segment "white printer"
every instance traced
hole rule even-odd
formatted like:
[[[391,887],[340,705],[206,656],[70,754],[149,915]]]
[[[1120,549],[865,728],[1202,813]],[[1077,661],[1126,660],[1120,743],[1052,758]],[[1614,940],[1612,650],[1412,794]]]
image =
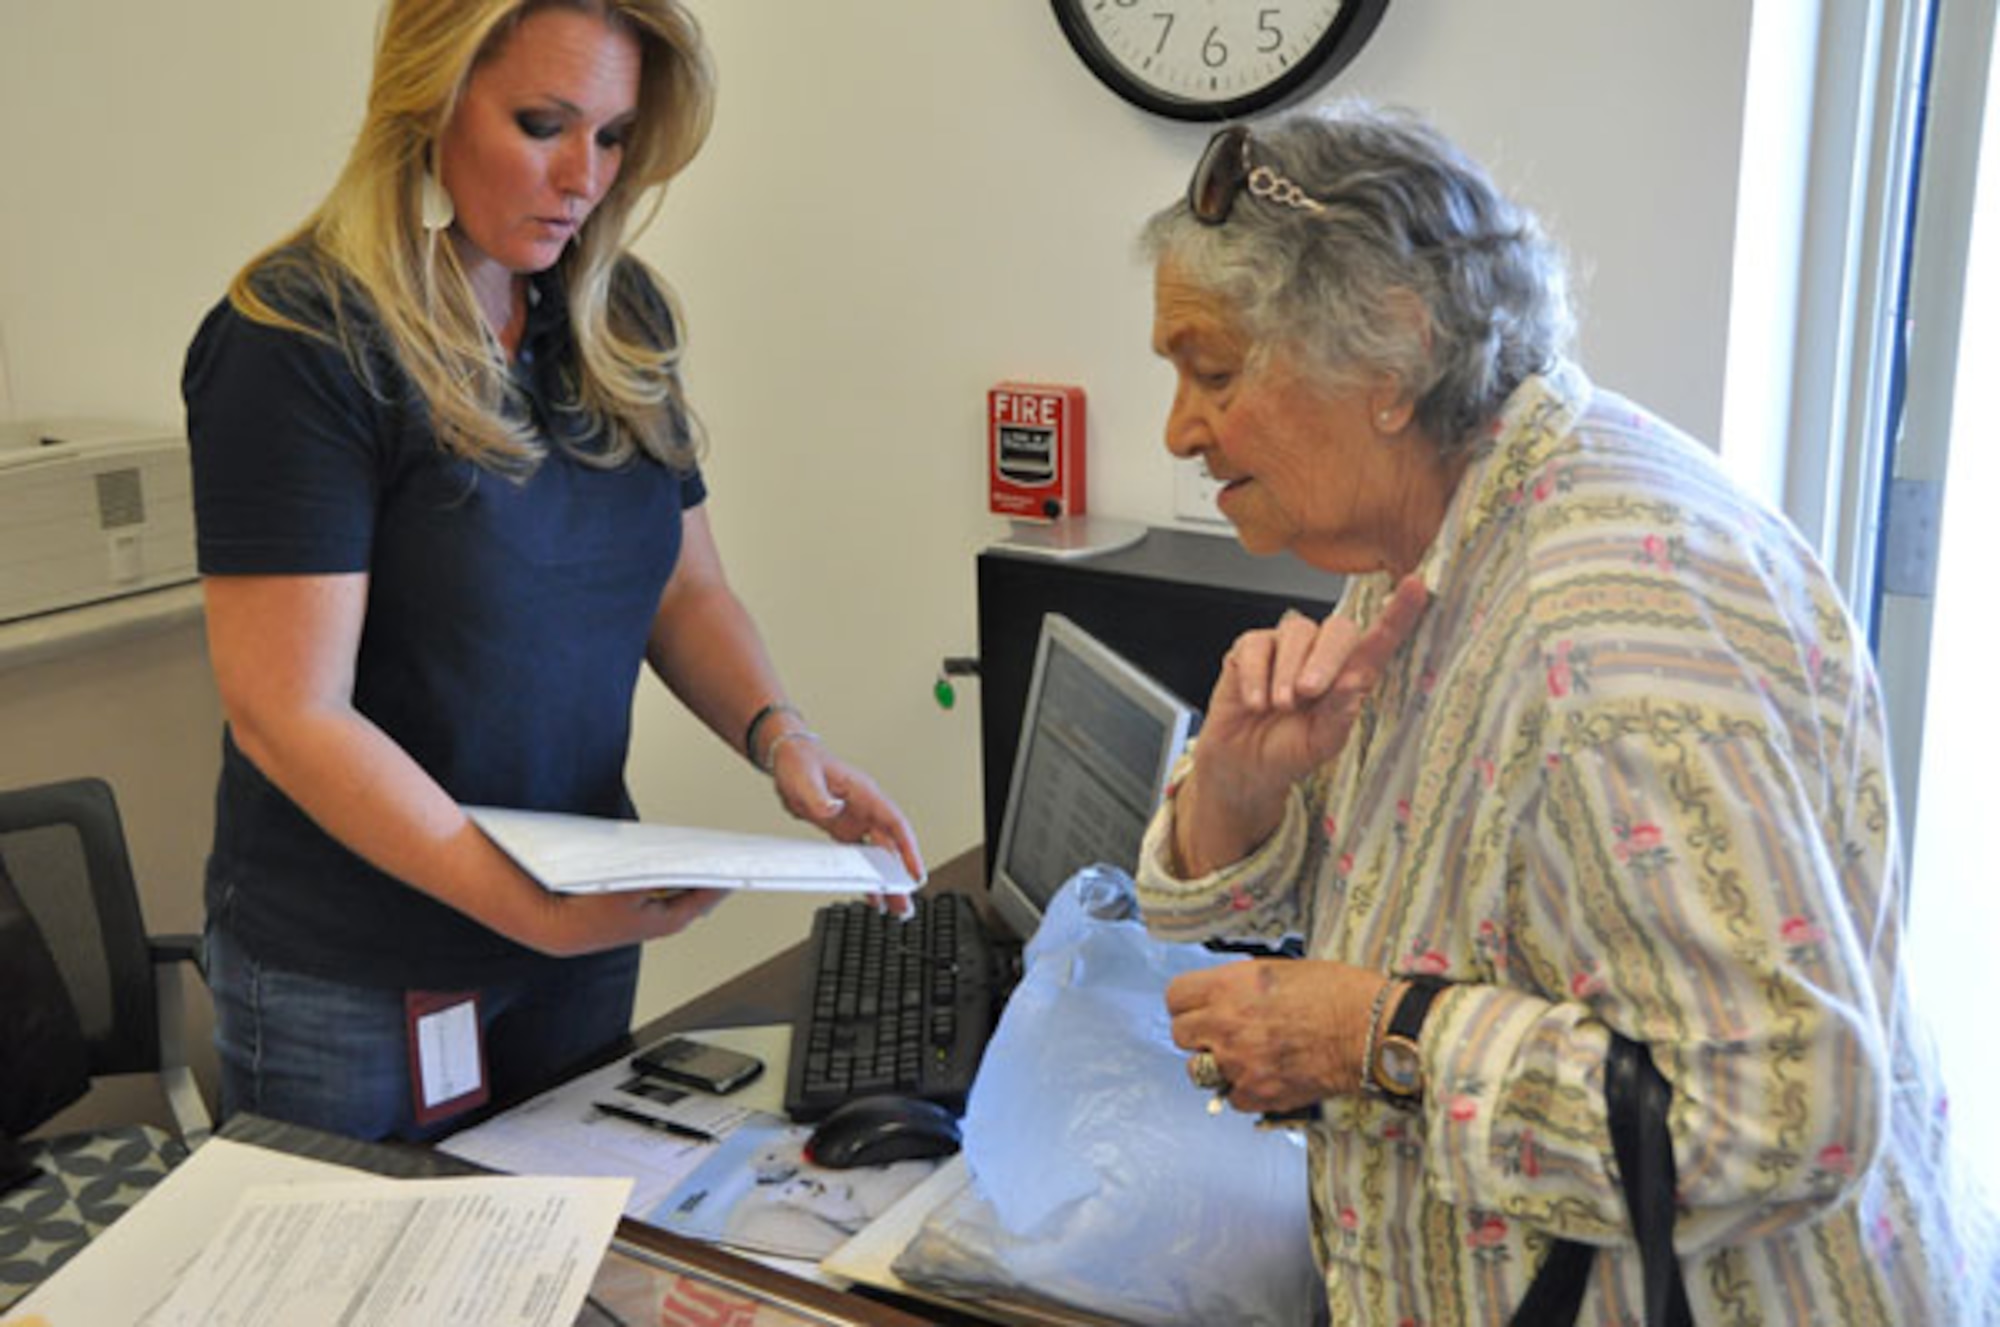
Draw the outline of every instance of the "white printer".
[[[196,579],[190,467],[185,437],[171,431],[103,420],[64,419],[0,423],[0,623]]]

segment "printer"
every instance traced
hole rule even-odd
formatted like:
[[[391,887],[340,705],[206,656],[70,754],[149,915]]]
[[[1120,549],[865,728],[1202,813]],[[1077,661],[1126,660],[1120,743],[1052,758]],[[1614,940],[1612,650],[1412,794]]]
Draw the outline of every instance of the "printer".
[[[190,467],[185,437],[170,430],[105,420],[0,421],[0,623],[193,580],[196,576]]]

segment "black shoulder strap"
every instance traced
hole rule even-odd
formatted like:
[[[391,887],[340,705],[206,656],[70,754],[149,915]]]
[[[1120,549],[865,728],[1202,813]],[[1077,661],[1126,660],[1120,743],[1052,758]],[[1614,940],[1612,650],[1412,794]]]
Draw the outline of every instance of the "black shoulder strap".
[[[1606,1095],[1611,1135],[1635,1238],[1641,1255],[1645,1293],[1645,1322],[1653,1327],[1679,1327],[1693,1323],[1673,1242],[1677,1197],[1676,1169],[1668,1120],[1672,1089],[1657,1069],[1644,1045],[1614,1034],[1606,1066]]]
[[[1592,1246],[1576,1241],[1557,1238],[1510,1321],[1511,1327],[1569,1327],[1577,1321],[1596,1254]]]
[[[1692,1327],[1693,1321],[1672,1239],[1676,1210],[1676,1175],[1668,1117],[1672,1090],[1642,1045],[1613,1032],[1605,1069],[1605,1093],[1610,1133],[1627,1208],[1642,1261],[1645,1304],[1644,1322],[1650,1327]],[[1510,1321],[1517,1327],[1549,1327],[1576,1323],[1597,1251],[1582,1242],[1558,1239]]]

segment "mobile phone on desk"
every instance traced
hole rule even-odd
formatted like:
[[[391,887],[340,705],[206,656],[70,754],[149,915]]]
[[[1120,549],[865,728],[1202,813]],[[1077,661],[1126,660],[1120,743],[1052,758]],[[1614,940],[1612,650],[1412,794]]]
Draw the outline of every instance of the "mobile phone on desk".
[[[645,1074],[714,1094],[727,1094],[751,1082],[763,1072],[764,1064],[756,1056],[676,1035],[643,1050],[631,1058],[631,1066]]]

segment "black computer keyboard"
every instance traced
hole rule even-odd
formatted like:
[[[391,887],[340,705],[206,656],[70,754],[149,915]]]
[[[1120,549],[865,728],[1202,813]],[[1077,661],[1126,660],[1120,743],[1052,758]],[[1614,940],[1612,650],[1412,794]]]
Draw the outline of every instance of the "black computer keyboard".
[[[816,1121],[847,1100],[882,1093],[917,1096],[961,1113],[1012,969],[1005,950],[984,929],[969,896],[945,892],[922,897],[916,918],[907,921],[879,914],[871,902],[856,901],[824,905],[815,915],[810,943],[812,975],[804,1006],[795,1016],[784,1108],[796,1122]]]

